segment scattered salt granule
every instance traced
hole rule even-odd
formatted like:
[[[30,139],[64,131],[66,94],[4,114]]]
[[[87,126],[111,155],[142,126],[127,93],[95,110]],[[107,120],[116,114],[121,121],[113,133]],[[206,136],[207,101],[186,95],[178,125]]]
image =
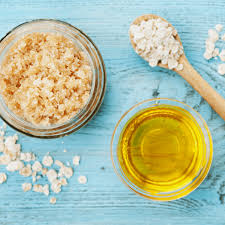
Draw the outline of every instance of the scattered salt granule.
[[[23,183],[22,186],[23,191],[26,192],[31,190],[32,188],[32,184],[30,183]]]
[[[219,64],[218,67],[218,73],[221,75],[225,75],[225,64],[223,63],[224,64]]]
[[[35,161],[35,162],[32,166],[32,170],[38,172],[40,172],[42,170],[42,166],[40,162],[39,161]]]
[[[219,56],[221,60],[221,61],[225,61],[225,50],[223,49],[219,54]]]
[[[64,167],[61,167],[59,171],[59,175],[60,177],[65,176],[66,178],[70,178],[73,174],[73,169],[70,167],[62,166]]]
[[[76,166],[78,166],[80,162],[80,156],[74,156],[73,159],[73,164]]]
[[[213,57],[215,57],[219,55],[219,48],[215,48],[212,54]]]
[[[20,156],[20,160],[27,162],[34,161],[35,159],[35,155],[33,153],[27,152],[25,153],[21,153]]]
[[[32,173],[32,180],[34,184],[36,181],[36,177],[37,173],[38,172],[34,171]]]
[[[62,185],[60,180],[56,179],[52,181],[51,185],[51,189],[54,193],[58,193],[61,192],[61,185]]]
[[[42,168],[42,175],[45,176],[47,174],[48,170],[47,168]]]
[[[49,185],[47,184],[43,186],[42,191],[47,197],[49,194]]]
[[[222,40],[225,41],[225,35],[224,33],[221,37]]]
[[[52,169],[48,170],[48,172],[46,174],[47,177],[50,183],[54,181],[57,177],[58,176],[57,172],[53,169]]]
[[[39,184],[35,184],[34,186],[33,184],[33,191],[35,192],[39,192],[39,193],[43,192],[43,186]]]
[[[53,158],[49,155],[47,155],[43,157],[42,164],[45,166],[50,167],[53,163]]]
[[[63,167],[64,165],[61,161],[57,160],[55,160],[55,165],[60,166],[58,167]]]
[[[5,182],[6,182],[7,178],[7,175],[4,173],[0,173],[0,184],[1,184]]]
[[[180,42],[176,40],[177,31],[166,22],[160,19],[150,19],[146,21],[143,21],[138,25],[131,24],[129,32],[135,45],[135,51],[147,61],[148,61],[150,66],[153,67],[157,66],[160,61],[164,65],[168,65],[168,69],[174,69],[181,70],[184,68],[180,66],[179,59],[182,54],[183,56],[183,48]]]
[[[22,169],[24,167],[24,163],[22,161],[18,160],[14,161],[12,161],[7,165],[6,169],[11,172],[17,171]]]
[[[31,166],[29,163],[28,165],[22,168],[22,170],[21,168],[19,172],[20,174],[21,175],[27,177],[31,176],[32,175],[32,171]]]
[[[56,202],[56,198],[54,197],[53,196],[50,200],[51,205],[52,204],[55,204]]]
[[[2,154],[1,156],[0,154],[0,165],[8,165],[11,161],[11,160],[10,156],[6,154]]]
[[[51,124],[56,124],[66,122],[77,114],[87,102],[89,98],[92,82],[92,71],[90,61],[85,52],[76,47],[75,43],[64,36],[56,33],[36,32],[26,34],[13,44],[11,48],[6,53],[1,65],[0,72],[0,91],[8,108],[20,117],[34,124],[47,126]]]
[[[221,24],[217,24],[215,27],[216,31],[221,32],[223,28],[223,25]]]
[[[87,179],[86,176],[79,176],[78,178],[78,182],[81,184],[86,184],[87,183]]]
[[[24,192],[29,191],[33,188],[33,191],[42,193],[48,196],[50,192],[50,190],[55,193],[59,193],[62,186],[66,186],[68,184],[67,180],[73,175],[73,169],[64,165],[61,161],[55,159],[55,165],[59,165],[59,174],[53,169],[50,168],[48,169],[42,166],[42,165],[39,161],[35,161],[32,166],[30,163],[24,165],[24,162],[29,162],[35,160],[35,155],[31,152],[24,152],[26,153],[21,152],[21,148],[19,144],[17,144],[18,136],[14,135],[15,136],[7,136],[9,137],[0,136],[0,150],[1,148],[0,163],[2,165],[6,165],[6,169],[13,172],[15,171],[19,171],[19,174],[25,177],[32,176],[32,183],[23,183],[22,188]],[[52,158],[48,153],[43,159],[43,164],[50,167],[54,163]],[[43,176],[47,176],[49,183],[44,185],[38,184],[34,184],[40,177],[41,179],[40,172]],[[0,184],[6,181],[7,177],[5,173],[0,173]],[[76,155],[73,159],[73,164],[74,162],[78,166],[80,157]],[[86,178],[80,178],[82,183],[86,183],[87,179]],[[86,179],[86,181],[83,180]]]
[[[66,178],[62,178],[61,177],[60,182],[62,186],[66,186],[68,184]]]

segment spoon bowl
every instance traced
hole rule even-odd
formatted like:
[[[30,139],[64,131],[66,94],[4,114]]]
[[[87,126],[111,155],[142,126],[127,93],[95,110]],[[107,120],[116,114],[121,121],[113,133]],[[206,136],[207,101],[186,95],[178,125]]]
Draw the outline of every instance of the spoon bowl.
[[[201,76],[192,66],[189,62],[184,53],[179,57],[178,63],[183,65],[183,69],[182,70],[172,69],[176,72],[181,76],[196,90],[223,119],[224,121],[225,119],[225,99],[210,86]],[[160,19],[169,24],[169,26],[175,29],[168,21],[161,17],[156,15],[150,14],[146,14],[148,15],[143,15],[138,17],[133,21],[131,25],[138,25],[143,21],[147,21],[153,19]],[[130,41],[133,48],[136,49],[136,44],[134,43],[132,34],[129,32]],[[160,61],[157,66],[168,69],[168,65],[164,65]],[[180,42],[181,46],[182,44],[181,40],[178,34],[175,37],[176,40]]]

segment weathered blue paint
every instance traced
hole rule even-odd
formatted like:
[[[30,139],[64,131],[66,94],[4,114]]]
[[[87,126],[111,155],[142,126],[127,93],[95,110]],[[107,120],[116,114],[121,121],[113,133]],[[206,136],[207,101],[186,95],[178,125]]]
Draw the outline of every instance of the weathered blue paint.
[[[139,15],[150,13],[158,14],[172,23],[177,29],[181,37],[187,57],[196,69],[206,80],[225,97],[225,78],[217,74],[216,69],[217,60],[207,62],[203,59],[204,43],[207,36],[207,30],[219,22],[225,25],[225,0],[219,0],[175,0],[171,1],[163,0],[126,0],[122,1],[104,0],[80,1],[70,0],[0,0],[0,36],[4,36],[7,32],[15,26],[26,21],[38,18],[50,18],[64,20],[79,28],[89,35],[99,48],[105,61],[108,78],[108,85],[104,102],[99,112],[89,124],[77,132],[61,139],[49,140],[42,140],[20,135],[20,142],[26,152],[31,150],[41,158],[46,152],[50,152],[56,158],[65,162],[71,159],[74,154],[80,154],[82,159],[80,167],[75,171],[75,175],[70,182],[57,197],[57,205],[50,205],[47,197],[34,192],[22,193],[21,185],[26,179],[16,174],[10,174],[7,183],[0,186],[0,225],[47,225],[71,225],[76,224],[89,225],[118,225],[187,224],[197,225],[216,224],[225,224],[225,126],[224,122],[179,75],[173,72],[158,68],[152,69],[140,58],[134,53],[129,42],[128,33],[129,24]],[[173,202],[158,203],[143,199],[128,190],[120,181],[114,173],[110,157],[110,139],[115,125],[123,112],[138,102],[153,97],[162,97],[175,98],[188,104],[198,110],[207,122],[212,133],[214,142],[214,159],[209,175],[199,188],[187,197]],[[87,175],[89,182],[85,185],[79,185],[76,178],[81,174]],[[69,151],[66,153],[62,152],[65,147]],[[8,133],[13,133],[10,128]],[[1,172],[5,170],[0,167]]]

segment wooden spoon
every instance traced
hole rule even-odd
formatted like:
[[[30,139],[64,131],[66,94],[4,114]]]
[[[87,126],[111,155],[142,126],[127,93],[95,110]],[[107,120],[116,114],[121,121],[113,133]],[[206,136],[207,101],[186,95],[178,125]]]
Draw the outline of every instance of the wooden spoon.
[[[191,65],[184,54],[180,57],[179,62],[181,64],[183,64],[183,70],[177,71],[179,70],[173,69],[173,70],[177,72],[180,75],[198,92],[209,104],[225,121],[225,99],[211,87]],[[174,27],[163,18],[156,15],[148,14],[149,15],[144,15],[137,18],[136,18],[132,24],[138,25],[144,20],[146,21],[150,19],[159,19],[159,18],[169,24],[169,26]],[[132,45],[134,49],[136,49],[136,45],[133,41],[133,37],[130,32],[130,40]],[[168,68],[168,66],[161,63],[159,63],[158,66],[169,69]],[[182,44],[178,34],[177,34],[175,38]]]

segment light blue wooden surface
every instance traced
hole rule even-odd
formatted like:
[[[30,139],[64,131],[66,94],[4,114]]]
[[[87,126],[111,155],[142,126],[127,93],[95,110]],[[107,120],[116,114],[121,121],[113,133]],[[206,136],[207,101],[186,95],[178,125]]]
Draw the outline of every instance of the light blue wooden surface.
[[[176,73],[161,69],[152,69],[134,53],[129,43],[128,34],[129,25],[133,19],[140,15],[150,13],[158,14],[171,22],[177,29],[181,37],[187,57],[196,69],[218,91],[225,97],[225,78],[216,73],[216,60],[207,63],[203,58],[204,42],[207,36],[207,30],[219,22],[225,25],[225,0],[172,0],[126,0],[122,1],[102,0],[79,1],[67,0],[58,1],[50,0],[0,0],[0,36],[4,36],[12,27],[29,20],[39,18],[50,18],[63,20],[76,26],[89,35],[99,48],[105,61],[108,78],[108,85],[104,102],[99,112],[89,124],[77,132],[61,139],[49,140],[42,140],[20,135],[20,141],[25,151],[32,151],[41,158],[46,152],[50,152],[57,159],[64,161],[70,160],[74,154],[80,154],[82,158],[80,167],[75,171],[75,175],[70,182],[57,197],[57,205],[50,205],[47,197],[33,192],[23,193],[20,186],[26,179],[16,174],[10,175],[6,184],[0,185],[0,225],[6,225],[73,225],[77,224],[106,225],[112,225],[129,224],[133,225],[196,224],[200,225],[213,224],[225,224],[225,123],[194,90],[183,80]],[[138,102],[153,97],[162,97],[175,98],[188,104],[198,110],[207,122],[212,133],[214,144],[214,157],[212,167],[208,176],[201,186],[187,197],[173,202],[157,203],[143,199],[128,190],[120,181],[114,173],[110,157],[110,139],[115,125],[123,112]],[[77,178],[81,174],[87,175],[89,184],[81,186],[77,182]],[[62,152],[65,147],[69,151],[66,153]],[[10,128],[8,133],[13,132]],[[0,167],[1,172],[5,170]]]

